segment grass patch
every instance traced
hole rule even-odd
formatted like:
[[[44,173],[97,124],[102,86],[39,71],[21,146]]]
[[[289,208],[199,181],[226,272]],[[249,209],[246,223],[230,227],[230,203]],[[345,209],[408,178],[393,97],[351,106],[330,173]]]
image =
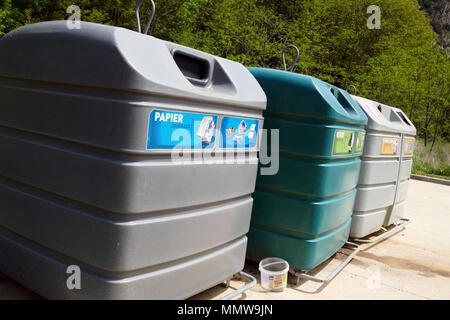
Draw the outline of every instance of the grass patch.
[[[413,159],[412,173],[414,174],[430,176],[450,180],[450,142],[446,141],[436,141],[432,151],[430,153],[431,143],[429,143],[426,148],[422,139],[417,139]]]

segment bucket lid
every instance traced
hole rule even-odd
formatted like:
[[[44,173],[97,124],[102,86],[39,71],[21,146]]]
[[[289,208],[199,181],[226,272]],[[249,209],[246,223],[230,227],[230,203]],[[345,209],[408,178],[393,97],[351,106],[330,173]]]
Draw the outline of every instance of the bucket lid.
[[[289,266],[288,262],[280,258],[274,257],[270,257],[262,260],[259,264],[259,269],[261,272],[278,274],[280,273],[284,273],[288,272],[289,268]]]

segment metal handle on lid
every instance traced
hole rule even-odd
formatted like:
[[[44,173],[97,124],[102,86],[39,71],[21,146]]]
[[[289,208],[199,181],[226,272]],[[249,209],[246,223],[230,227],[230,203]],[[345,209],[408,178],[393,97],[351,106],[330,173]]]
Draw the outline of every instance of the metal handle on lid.
[[[357,93],[357,88],[353,85],[349,85],[348,87],[347,85],[346,91],[350,92],[348,91],[350,90],[348,89],[353,88],[353,95],[356,95]]]
[[[297,62],[298,62],[300,53],[298,48],[296,46],[292,45],[288,45],[288,46],[284,48],[282,55],[282,59],[283,67],[285,71],[293,72],[294,69]],[[285,55],[285,54],[288,49],[289,49],[292,48],[296,50],[297,54],[294,60],[294,61],[288,71],[286,64]]]
[[[149,0],[151,4],[152,8],[151,16],[150,17],[147,23],[145,30],[144,29],[144,34],[148,34],[149,30],[155,14],[155,4],[153,0]],[[140,33],[142,33],[140,18],[139,14],[139,10],[144,0],[138,0],[138,2],[135,9],[136,15],[137,25],[139,34]]]

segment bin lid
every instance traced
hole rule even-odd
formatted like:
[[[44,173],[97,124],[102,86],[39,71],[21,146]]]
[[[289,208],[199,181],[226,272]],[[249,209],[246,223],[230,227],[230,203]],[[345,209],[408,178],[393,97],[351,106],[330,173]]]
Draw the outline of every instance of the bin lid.
[[[225,104],[262,110],[266,108],[266,97],[258,83],[244,66],[238,63],[193,49],[123,28],[86,22],[81,22],[81,29],[68,29],[66,21],[51,21],[24,26],[9,33],[0,40],[0,77],[41,81],[70,85],[76,85],[183,98],[207,102]]]
[[[362,97],[352,95],[352,96],[365,112],[369,119],[367,128],[371,130],[398,133],[404,133],[414,135],[416,134],[416,129],[410,120],[402,110]]]
[[[391,107],[397,115],[401,118],[402,122],[403,131],[405,134],[409,134],[415,136],[416,134],[416,128],[413,123],[401,109],[393,107]]]
[[[268,99],[268,111],[302,115],[313,117],[324,120],[329,120],[360,125],[366,125],[368,120],[365,114],[358,105],[345,90],[332,85],[314,77],[285,71],[262,68],[249,68],[250,72],[253,74],[265,91]]]

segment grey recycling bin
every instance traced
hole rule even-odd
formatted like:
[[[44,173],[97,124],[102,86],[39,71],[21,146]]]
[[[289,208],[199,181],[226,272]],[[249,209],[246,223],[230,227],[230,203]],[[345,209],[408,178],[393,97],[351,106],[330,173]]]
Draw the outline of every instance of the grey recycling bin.
[[[252,205],[258,162],[258,137],[263,124],[262,113],[266,106],[266,97],[258,83],[241,64],[122,28],[82,22],[81,29],[68,30],[64,21],[28,25],[10,33],[0,40],[0,264],[0,270],[46,298],[67,299],[177,299],[186,298],[228,279],[243,269]],[[71,264],[81,268],[81,289],[68,288],[67,283]],[[235,158],[219,158],[220,152],[229,150],[235,151]]]
[[[411,172],[413,151],[415,140],[416,130],[413,124],[401,110],[370,100],[360,97],[352,96],[360,105],[369,119],[363,152],[361,169],[351,228],[350,237],[361,238],[378,231],[383,225],[388,226],[403,218],[403,211]]]

